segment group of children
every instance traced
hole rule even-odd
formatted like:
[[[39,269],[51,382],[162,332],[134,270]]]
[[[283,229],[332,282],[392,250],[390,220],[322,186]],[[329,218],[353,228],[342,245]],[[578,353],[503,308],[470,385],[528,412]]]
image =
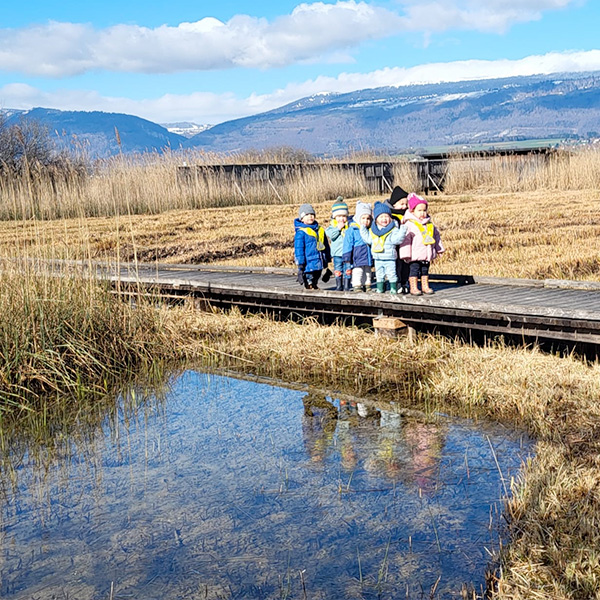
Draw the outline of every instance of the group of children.
[[[331,221],[326,230],[317,223],[314,208],[309,204],[303,204],[295,221],[294,249],[299,281],[307,289],[318,289],[318,283],[324,270],[323,281],[327,281],[330,274],[328,266],[332,259],[337,291],[370,291],[372,283],[372,267],[374,266],[377,293],[385,292],[387,280],[391,294],[402,293],[416,295],[435,293],[429,285],[429,266],[444,251],[438,230],[431,221],[426,200],[414,193],[409,194],[397,185],[392,192],[390,199],[385,202],[375,202],[374,206],[364,202],[357,202],[354,216],[350,218],[348,207],[341,195],[333,204]]]

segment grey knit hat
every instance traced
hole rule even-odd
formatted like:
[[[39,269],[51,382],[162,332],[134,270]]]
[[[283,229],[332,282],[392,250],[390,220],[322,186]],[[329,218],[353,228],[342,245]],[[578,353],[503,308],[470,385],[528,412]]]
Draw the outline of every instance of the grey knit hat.
[[[358,201],[356,205],[354,219],[357,223],[363,214],[368,214],[366,215],[372,216],[372,206],[368,203]]]
[[[307,204],[302,204],[299,210],[299,219],[302,220],[306,215],[311,214],[316,215],[315,211],[312,205],[305,203]]]

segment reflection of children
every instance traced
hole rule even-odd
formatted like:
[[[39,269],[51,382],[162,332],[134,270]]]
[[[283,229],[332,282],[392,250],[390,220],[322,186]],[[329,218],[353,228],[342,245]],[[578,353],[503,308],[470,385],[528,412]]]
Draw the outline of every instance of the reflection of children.
[[[430,495],[435,489],[437,472],[444,444],[444,431],[438,424],[409,421],[404,426],[404,434],[411,457],[411,465],[415,482],[420,490]]]
[[[429,285],[429,267],[438,255],[444,252],[438,229],[434,226],[428,214],[428,204],[426,200],[413,193],[408,196],[409,209],[405,214],[403,220],[407,228],[407,235],[400,248],[400,257],[409,264],[410,295],[433,294],[434,292]],[[418,286],[419,277],[421,281],[422,292]]]
[[[395,186],[391,194],[389,201],[387,201],[391,208],[391,216],[400,226],[405,213],[408,208],[408,193],[399,186]],[[409,290],[408,284],[409,276],[409,264],[403,260],[398,256],[396,263],[397,274],[401,289],[403,294],[408,294]]]
[[[330,250],[329,243],[323,228],[319,226],[314,209],[310,204],[303,204],[299,210],[299,216],[294,222],[295,231],[294,242],[295,261],[298,268],[298,281],[303,283],[306,289],[318,289],[317,285],[323,269],[327,267],[330,260]]]
[[[397,294],[397,283],[398,279],[396,269],[397,246],[401,244],[406,236],[406,225],[398,226],[391,216],[391,210],[387,204],[380,202],[376,202],[373,209],[373,217],[374,221],[369,230],[362,225],[360,230],[363,241],[371,246],[375,265],[377,289],[377,293],[383,293],[386,276],[390,284],[390,293]]]
[[[351,265],[343,260],[343,251],[344,241],[348,228],[348,207],[340,195],[332,207],[332,219],[325,232],[330,241],[330,245],[336,282],[336,291],[349,291],[351,284]]]
[[[371,227],[372,211],[370,204],[358,201],[356,206],[355,215],[350,223],[349,228],[344,238],[343,253],[343,260],[352,265],[352,287],[354,292],[364,291],[369,292],[371,288],[372,262],[372,255],[370,246],[365,243],[360,234],[360,226]]]
[[[338,415],[338,410],[332,403],[328,401],[324,395],[308,392],[303,399],[304,410],[303,427],[303,432],[305,447],[313,462],[322,462],[325,457],[327,449],[332,445],[334,433],[337,425]]]

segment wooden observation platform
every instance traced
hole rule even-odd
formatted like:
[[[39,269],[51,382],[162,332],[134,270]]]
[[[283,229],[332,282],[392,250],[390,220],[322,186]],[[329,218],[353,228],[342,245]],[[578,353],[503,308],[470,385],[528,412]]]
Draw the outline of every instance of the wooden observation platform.
[[[86,264],[85,268],[92,269],[94,276],[110,280],[116,292],[132,296],[150,294],[173,301],[190,301],[224,308],[236,306],[243,310],[268,312],[283,316],[296,315],[314,316],[326,321],[341,320],[359,322],[371,321],[379,317],[392,317],[417,330],[436,330],[460,332],[470,337],[480,334],[491,336],[502,335],[528,343],[535,341],[566,346],[582,346],[600,349],[600,283],[556,280],[526,280],[447,275],[432,275],[430,282],[436,293],[430,296],[395,295],[371,293],[335,292],[333,283],[321,284],[320,290],[305,290],[296,282],[296,273],[293,269],[155,264],[122,264],[118,266],[105,263]],[[58,268],[64,271],[66,263],[57,262]]]
[[[178,167],[177,177],[180,184],[189,185],[199,181],[206,183],[212,180],[217,180],[239,186],[259,183],[269,186],[276,191],[279,186],[294,179],[301,180],[310,174],[320,173],[339,174],[348,174],[364,182],[365,187],[370,193],[389,194],[394,186],[394,170],[401,165],[404,169],[413,173],[418,192],[433,193],[444,191],[449,161],[478,161],[481,165],[495,157],[504,157],[508,160],[528,159],[535,161],[546,161],[557,152],[555,147],[532,147],[479,150],[456,150],[451,152],[423,153],[402,163],[390,161],[346,162],[323,161],[319,162],[219,164],[186,165]]]

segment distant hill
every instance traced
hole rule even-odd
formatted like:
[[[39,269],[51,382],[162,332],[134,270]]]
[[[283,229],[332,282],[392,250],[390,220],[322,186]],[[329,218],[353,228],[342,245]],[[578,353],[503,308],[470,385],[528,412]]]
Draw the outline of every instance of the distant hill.
[[[600,73],[526,77],[368,89],[342,94],[325,94],[308,97],[268,112],[219,124],[189,139],[185,145],[220,152],[287,146],[302,148],[314,154],[340,155],[352,150],[380,150],[395,152],[424,147],[513,141],[540,138],[599,137],[600,123]]]
[[[156,123],[134,116],[118,113],[74,111],[64,111],[42,108],[35,108],[28,111],[6,109],[2,111],[9,125],[23,119],[31,119],[47,127],[59,148],[65,148],[75,151],[82,151],[92,158],[104,157],[120,153],[139,153],[153,151],[162,151],[166,146],[177,150],[187,138],[170,132]]]
[[[287,146],[304,150],[316,155],[340,156],[352,151],[373,150],[395,153],[433,147],[501,143],[544,138],[600,138],[600,73],[574,74],[568,74],[366,89],[342,94],[322,94],[301,99],[271,111],[215,125],[186,138],[202,126],[194,123],[169,123],[164,126],[134,116],[117,113],[66,111],[37,108],[27,111],[0,109],[9,123],[22,119],[34,119],[47,126],[59,147],[85,151],[92,158],[124,153],[159,151],[165,148],[199,148],[215,152],[245,151]],[[115,127],[121,143],[119,147]]]

